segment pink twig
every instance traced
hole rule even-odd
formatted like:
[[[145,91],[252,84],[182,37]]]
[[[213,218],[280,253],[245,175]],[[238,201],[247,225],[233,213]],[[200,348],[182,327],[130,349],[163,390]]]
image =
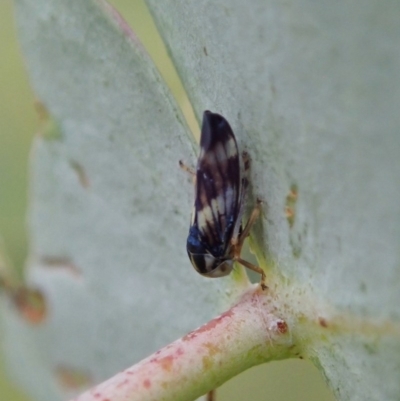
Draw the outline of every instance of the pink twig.
[[[250,289],[237,304],[226,312],[201,327],[169,345],[147,358],[77,397],[72,401],[163,401],[192,400],[217,387],[227,380],[250,367],[274,359],[279,359],[288,356],[291,340],[286,322],[276,315],[268,291],[262,291],[258,285]]]

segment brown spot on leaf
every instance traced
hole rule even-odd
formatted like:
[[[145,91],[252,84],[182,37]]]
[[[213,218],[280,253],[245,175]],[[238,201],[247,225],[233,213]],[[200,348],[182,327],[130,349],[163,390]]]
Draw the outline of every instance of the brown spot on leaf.
[[[88,373],[78,369],[62,365],[59,365],[55,370],[56,377],[61,387],[62,387],[66,390],[79,390],[83,388],[87,387],[93,384],[93,381]],[[96,393],[95,395],[96,399],[100,397],[100,393]]]
[[[14,305],[24,319],[28,322],[32,324],[38,324],[42,323],[45,319],[47,315],[47,311],[46,300],[43,293],[39,289],[35,289],[24,286],[20,286],[10,292],[12,301]]]
[[[149,389],[151,386],[151,381],[149,379],[145,379],[143,382],[143,386],[147,389]]]
[[[34,108],[38,116],[39,124],[39,130],[38,134],[42,136],[45,140],[56,140],[61,138],[61,132],[56,120],[51,116],[45,104],[41,100],[37,99],[34,102]]]
[[[294,224],[296,215],[296,204],[298,197],[298,189],[296,185],[292,184],[290,188],[290,190],[287,196],[286,195],[285,210],[285,214],[290,228],[292,228]]]
[[[63,257],[47,256],[41,256],[40,258],[40,262],[47,267],[53,269],[64,269],[70,273],[75,276],[81,276],[81,272],[78,268],[72,261],[67,258]]]
[[[325,318],[321,317],[319,317],[319,323],[321,327],[327,328],[328,326],[328,324]]]
[[[46,107],[43,102],[38,99],[35,99],[34,104],[34,108],[38,116],[40,122],[44,122],[47,121],[50,117],[49,118],[49,113]]]
[[[90,182],[87,175],[85,170],[82,165],[77,162],[73,161],[71,161],[70,164],[73,169],[76,173],[79,181],[82,186],[82,187],[87,188],[90,186]]]

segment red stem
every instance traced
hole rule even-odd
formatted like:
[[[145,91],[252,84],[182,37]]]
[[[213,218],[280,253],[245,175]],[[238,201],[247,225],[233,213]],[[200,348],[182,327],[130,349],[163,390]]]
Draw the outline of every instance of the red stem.
[[[232,377],[252,366],[274,359],[281,359],[288,356],[291,340],[286,322],[275,314],[272,300],[267,291],[262,291],[257,285],[245,293],[239,302],[226,312],[189,334],[158,351],[149,357],[75,398],[74,401],[163,401],[192,400],[219,386]]]

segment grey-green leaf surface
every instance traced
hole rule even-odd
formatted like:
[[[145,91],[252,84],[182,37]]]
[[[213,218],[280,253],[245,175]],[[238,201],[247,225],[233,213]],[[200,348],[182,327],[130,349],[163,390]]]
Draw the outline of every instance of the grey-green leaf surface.
[[[33,89],[53,118],[52,135],[45,134],[36,140],[32,156],[32,180],[29,217],[30,259],[27,268],[27,282],[45,295],[48,315],[42,325],[32,326],[14,314],[12,309],[3,304],[4,347],[9,364],[25,390],[40,400],[60,400],[72,395],[67,391],[81,382],[84,387],[109,377],[207,321],[215,314],[227,280],[208,280],[194,272],[186,255],[185,246],[189,223],[193,188],[191,179],[177,167],[180,158],[192,165],[195,155],[193,139],[170,93],[146,52],[121,18],[103,2],[72,0],[17,0],[15,6],[20,39]]]
[[[392,1],[315,2],[310,0],[290,1],[225,1],[147,0],[197,114],[208,108],[221,113],[231,122],[242,146],[246,145],[253,160],[252,180],[255,195],[264,199],[268,206],[263,232],[275,268],[291,282],[306,288],[339,315],[352,316],[359,322],[395,327],[394,332],[385,337],[385,331],[373,334],[354,323],[354,334],[340,335],[328,344],[314,347],[312,353],[339,400],[398,400],[400,392],[400,357],[399,332],[400,308],[400,156],[400,84],[400,4]],[[284,209],[294,215],[287,221]],[[289,193],[297,191],[297,200]]]

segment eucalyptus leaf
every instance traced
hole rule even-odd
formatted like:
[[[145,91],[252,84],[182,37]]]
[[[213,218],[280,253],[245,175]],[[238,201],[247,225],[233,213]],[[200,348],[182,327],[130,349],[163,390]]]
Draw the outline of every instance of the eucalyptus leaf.
[[[313,341],[305,353],[320,367],[339,400],[398,400],[400,392],[400,290],[400,134],[400,85],[400,24],[400,6],[397,2],[371,0],[346,3],[308,1],[220,1],[146,0],[149,6],[198,116],[207,108],[220,112],[231,122],[242,145],[247,147],[253,161],[253,191],[267,203],[267,216],[259,236],[258,248],[273,262],[272,275],[282,276],[293,302],[297,286],[307,292],[315,304],[299,306],[305,311],[312,306],[321,309],[321,327],[326,326],[329,333],[323,342]],[[329,319],[335,322],[335,330],[329,331]]]
[[[252,199],[259,196],[264,202],[264,218],[257,224],[253,245],[263,268],[268,265],[273,307],[282,314],[299,355],[312,359],[321,370],[339,400],[397,400],[400,393],[400,311],[400,188],[397,184],[400,173],[399,100],[400,55],[398,51],[400,6],[389,2],[317,3],[307,0],[285,2],[253,0],[249,2],[147,0],[199,118],[204,109],[222,113],[233,126],[241,149],[247,149],[252,159]],[[190,180],[178,167],[178,160],[193,161],[195,153],[191,135],[176,104],[142,46],[120,17],[105,2],[70,0],[15,1],[21,43],[35,92],[51,116],[51,123],[36,141],[33,157],[31,203],[29,223],[31,246],[26,282],[44,293],[47,314],[43,323],[34,325],[21,318],[8,303],[2,303],[4,346],[9,365],[26,390],[40,400],[65,399],[71,392],[101,381],[210,319],[227,301],[234,282],[231,278],[212,280],[195,275],[184,251],[192,191]]]
[[[123,369],[207,321],[220,309],[225,297],[225,286],[232,279],[212,280],[203,278],[192,269],[185,250],[191,207],[193,187],[191,180],[178,166],[179,158],[190,164],[196,159],[193,140],[179,109],[148,55],[121,17],[106,2],[87,1],[41,0],[35,1],[17,0],[15,6],[21,44],[34,91],[52,118],[41,136],[36,138],[32,159],[31,189],[29,219],[30,257],[26,273],[27,284],[42,291],[46,301],[47,316],[43,324],[33,325],[17,316],[8,304],[3,304],[4,347],[10,368],[26,391],[41,400],[61,400],[80,390],[100,381]]]

